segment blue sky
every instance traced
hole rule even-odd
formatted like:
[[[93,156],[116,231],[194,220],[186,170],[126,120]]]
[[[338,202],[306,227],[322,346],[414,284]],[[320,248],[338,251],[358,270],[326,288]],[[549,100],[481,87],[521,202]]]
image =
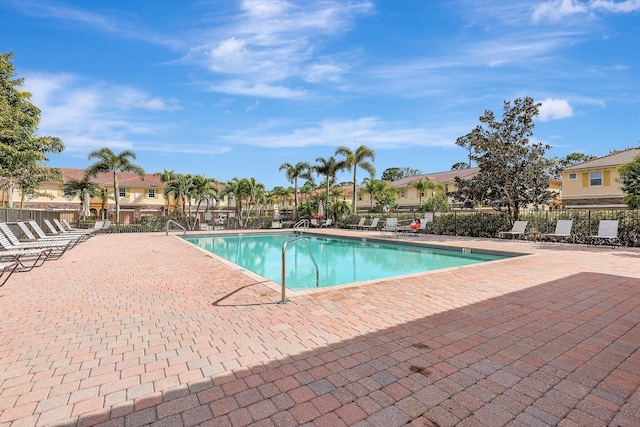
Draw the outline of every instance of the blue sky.
[[[455,145],[456,138],[472,130],[485,110],[492,110],[501,119],[503,101],[528,96],[543,104],[532,139],[552,145],[549,155],[563,157],[575,151],[600,156],[614,150],[638,145],[640,134],[640,0],[467,1],[379,0],[257,1],[85,1],[3,0],[0,4],[0,52],[14,52],[14,67],[43,114],[39,134],[61,137],[67,147],[62,154],[49,156],[51,166],[86,168],[88,152],[107,146],[116,152],[129,148],[137,154],[136,162],[149,173],[167,169],[226,180],[253,176],[268,188],[289,185],[278,165],[331,157],[338,146],[368,146],[376,152],[377,179],[389,167],[412,167],[425,173],[449,170],[452,164],[466,160],[465,151]],[[344,172],[338,179],[348,182],[350,174]],[[358,181],[367,174],[359,169]]]

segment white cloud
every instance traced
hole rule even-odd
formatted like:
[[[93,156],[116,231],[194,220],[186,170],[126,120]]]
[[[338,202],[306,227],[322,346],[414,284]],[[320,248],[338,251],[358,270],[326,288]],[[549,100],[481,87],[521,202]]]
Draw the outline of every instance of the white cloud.
[[[229,18],[231,24],[201,38],[204,42],[199,43],[188,52],[187,59],[202,62],[213,72],[232,76],[229,82],[210,88],[224,92],[253,96],[263,96],[265,89],[279,97],[297,97],[308,92],[297,90],[278,90],[274,92],[271,88],[280,88],[286,79],[297,79],[315,84],[339,81],[343,73],[350,68],[338,55],[316,59],[323,39],[335,37],[350,29],[356,16],[369,12],[373,7],[369,1],[364,0],[352,2],[329,0],[317,3],[292,3],[282,0],[246,0],[241,5],[241,14]]]
[[[628,13],[636,11],[640,11],[640,0],[626,0],[622,1],[604,0],[592,0],[588,1],[572,0],[551,0],[538,5],[534,8],[532,18],[533,22],[539,22],[545,20],[552,22],[556,22],[561,20],[566,17],[576,15],[584,15],[591,16],[598,12],[619,13]]]
[[[26,74],[24,89],[32,93],[32,102],[42,110],[39,134],[56,136],[62,139],[68,151],[89,151],[106,146],[117,148],[132,148],[133,144],[130,140],[134,136],[154,134],[159,130],[157,126],[147,125],[144,117],[137,116],[136,111],[172,111],[180,108],[177,100],[166,100],[156,97],[152,97],[134,88],[86,81],[77,76],[69,74]]]
[[[539,108],[539,116],[540,120],[545,121],[560,119],[571,117],[574,115],[573,110],[571,106],[568,101],[564,99],[551,98],[547,98],[541,102],[541,106]]]
[[[325,120],[313,126],[297,128],[287,132],[279,132],[277,128],[280,124],[273,124],[272,127],[264,126],[240,132],[234,135],[230,135],[225,139],[231,143],[273,148],[325,146],[334,147],[344,145],[346,141],[357,141],[359,145],[366,145],[373,149],[394,149],[402,147],[417,146],[448,147],[453,146],[456,138],[468,130],[464,125],[458,123],[452,126],[443,125],[434,129],[406,127],[403,123],[387,122],[375,117],[364,117],[359,119],[349,120]]]

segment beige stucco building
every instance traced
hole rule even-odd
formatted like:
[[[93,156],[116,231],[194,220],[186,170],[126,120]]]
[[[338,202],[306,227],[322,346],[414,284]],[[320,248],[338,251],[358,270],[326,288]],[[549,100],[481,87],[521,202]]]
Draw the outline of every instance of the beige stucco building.
[[[619,177],[617,167],[632,160],[640,154],[640,148],[632,148],[565,168],[562,172],[562,203],[564,208],[597,209],[626,209],[627,205],[623,201],[624,194],[621,189],[621,184],[617,181]]]

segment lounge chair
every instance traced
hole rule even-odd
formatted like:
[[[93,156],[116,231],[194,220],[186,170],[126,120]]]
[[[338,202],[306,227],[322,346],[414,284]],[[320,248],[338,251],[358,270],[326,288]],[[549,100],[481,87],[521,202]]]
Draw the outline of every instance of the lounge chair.
[[[384,226],[380,230],[382,236],[386,236],[387,231],[388,232],[393,232],[397,237],[398,227],[398,218],[394,217],[389,217],[386,221]]]
[[[366,224],[362,225],[362,229],[365,230],[375,230],[378,228],[379,218],[375,217],[372,221],[371,224],[367,225]]]
[[[7,223],[0,223],[0,230],[6,237],[12,246],[28,246],[37,248],[54,246],[69,245],[69,249],[75,246],[78,242],[78,238],[70,239],[45,240],[30,242],[22,242],[13,232],[10,228]]]
[[[327,228],[331,227],[332,223],[332,219],[330,218],[324,222],[320,224],[320,227],[327,227]]]
[[[50,253],[47,257],[47,259],[55,259],[59,258],[69,249],[74,246],[73,241],[61,241],[39,242],[21,242],[11,243],[5,233],[5,227],[6,223],[0,223],[0,240],[0,244],[6,251],[32,249],[51,249]],[[6,227],[11,235],[15,236],[8,227]],[[0,254],[5,254],[5,252],[0,252]]]
[[[354,224],[349,224],[348,226],[351,228],[356,229],[360,229],[364,226],[366,219],[367,218],[362,217],[359,222],[360,223]]]
[[[16,261],[10,261],[6,262],[0,262],[0,287],[3,286],[20,264]]]
[[[88,237],[95,235],[99,231],[96,229],[83,229],[67,230],[66,228],[58,219],[54,218],[53,222],[59,231],[61,235],[84,235]]]
[[[17,262],[19,265],[15,271],[24,272],[32,270],[33,268],[41,266],[47,259],[56,259],[51,257],[52,249],[43,248],[41,249],[22,249],[0,250],[0,262]]]
[[[82,236],[44,236],[36,237],[27,226],[24,222],[17,222],[17,224],[26,238],[30,241],[57,241],[61,242],[66,241],[73,241],[76,245],[82,241]]]
[[[572,228],[573,220],[558,220],[556,224],[555,231],[552,233],[541,234],[540,236],[541,240],[552,240],[556,241],[558,240],[562,243],[566,242],[570,238],[572,237]]]
[[[515,239],[517,237],[523,238],[526,236],[526,232],[525,232],[528,221],[515,221],[511,230],[509,231],[500,231],[498,237],[501,238],[508,235]]]
[[[57,227],[53,223],[47,219],[43,219],[43,221],[49,230],[51,234],[50,235],[61,237],[59,236],[83,236],[88,239],[89,234],[96,232],[93,230],[89,230],[67,231],[62,231]]]
[[[311,219],[310,220],[310,226],[313,227],[320,227],[320,225],[317,219],[313,218]]]
[[[419,227],[417,228],[413,228],[410,226],[406,226],[398,227],[398,232],[408,233],[407,234],[407,235],[411,235],[418,236],[419,233],[424,231],[426,228],[427,221],[421,221]]]
[[[72,227],[66,219],[63,219],[60,221],[65,231],[74,232],[78,232],[85,233],[91,236],[95,236],[102,229],[104,225],[104,221],[100,220],[96,221],[91,229],[81,229]]]
[[[603,244],[607,243],[613,248],[615,248],[615,242],[619,243],[618,231],[619,221],[617,220],[600,220],[599,224],[598,235],[588,236],[587,241],[588,245]]]

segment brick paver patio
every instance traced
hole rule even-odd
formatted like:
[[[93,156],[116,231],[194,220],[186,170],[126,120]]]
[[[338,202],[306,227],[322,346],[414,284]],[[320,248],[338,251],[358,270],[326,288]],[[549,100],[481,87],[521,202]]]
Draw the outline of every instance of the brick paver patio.
[[[279,291],[171,236],[156,234],[99,235],[30,273],[15,273],[0,291],[0,427],[35,426],[355,426],[640,426],[640,250],[431,236],[412,239],[461,246],[527,252],[530,256],[353,286],[289,295],[290,304],[278,305]],[[334,233],[377,237],[376,233],[342,230]]]

